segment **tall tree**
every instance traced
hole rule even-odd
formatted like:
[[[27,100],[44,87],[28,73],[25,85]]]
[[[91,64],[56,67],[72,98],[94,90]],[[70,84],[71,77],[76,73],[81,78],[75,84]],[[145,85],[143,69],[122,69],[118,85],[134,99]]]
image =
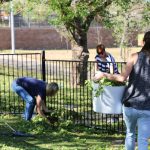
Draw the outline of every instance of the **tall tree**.
[[[99,17],[103,23],[104,24],[108,25],[110,20],[110,16],[109,7],[110,7],[112,3],[116,3],[118,5],[123,9],[127,8],[131,1],[129,0],[63,0],[59,1],[55,0],[49,0],[51,1],[47,1],[52,9],[55,15],[53,22],[57,25],[60,25],[66,28],[62,30],[67,32],[66,37],[70,40],[74,58],[80,60],[79,71],[80,69],[80,84],[83,84],[87,77],[87,61],[89,56],[88,55],[89,53],[87,45],[87,33],[92,22],[96,16],[100,16]]]
[[[148,2],[141,0],[136,0],[131,2],[126,9],[123,9],[113,3],[109,9],[112,15],[111,20],[109,25],[113,32],[113,34],[115,38],[118,45],[120,45],[120,58],[124,60],[129,56],[125,56],[123,50],[127,49],[127,47],[132,47],[135,40],[133,35],[136,33],[143,32],[147,29],[149,28],[150,29],[150,7],[150,1]]]
[[[22,10],[25,10],[26,6],[28,7],[28,11],[32,10],[33,13],[34,11],[35,17],[37,19],[44,14],[45,17],[49,18],[49,22],[54,24],[55,25],[57,30],[58,30],[71,42],[71,46],[73,53],[74,59],[80,61],[79,67],[80,73],[80,81],[79,79],[80,84],[83,84],[87,77],[87,61],[89,57],[89,53],[87,45],[87,33],[91,24],[95,17],[98,17],[100,21],[103,25],[111,28],[118,25],[115,19],[114,14],[118,17],[119,17],[121,13],[119,12],[126,12],[134,2],[139,2],[139,0],[15,0],[16,2],[16,9],[18,4],[22,4],[22,7],[18,7],[18,8],[22,8],[21,12],[25,12]],[[17,2],[17,1],[21,2],[19,3]],[[41,11],[39,11],[40,9],[41,7]],[[38,14],[40,15],[35,15]]]

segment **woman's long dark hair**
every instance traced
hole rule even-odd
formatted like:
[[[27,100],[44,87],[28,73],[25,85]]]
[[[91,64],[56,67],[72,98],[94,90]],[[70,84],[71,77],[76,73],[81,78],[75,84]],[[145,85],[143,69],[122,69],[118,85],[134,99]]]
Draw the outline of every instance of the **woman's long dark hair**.
[[[143,39],[144,45],[141,50],[142,51],[143,51],[149,54],[150,56],[150,31],[146,32]]]
[[[105,46],[103,44],[99,44],[98,46],[97,44],[96,51],[98,55],[99,53],[99,49],[101,49],[104,53],[105,49]]]

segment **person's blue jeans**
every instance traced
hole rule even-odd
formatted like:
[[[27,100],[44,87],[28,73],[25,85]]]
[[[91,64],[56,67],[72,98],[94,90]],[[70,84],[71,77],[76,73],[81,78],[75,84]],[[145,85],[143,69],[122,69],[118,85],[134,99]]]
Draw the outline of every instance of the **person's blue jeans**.
[[[148,140],[150,137],[150,111],[144,110],[138,110],[131,107],[124,107],[123,105],[123,116],[126,126],[127,129],[126,134],[125,144],[126,150],[134,150],[135,148],[135,144],[136,130],[136,126],[138,126],[138,150],[148,150]]]
[[[12,84],[12,87],[13,91],[17,93],[26,103],[24,115],[25,120],[31,120],[34,109],[36,103],[35,100],[24,88],[17,84],[15,80],[14,80]]]

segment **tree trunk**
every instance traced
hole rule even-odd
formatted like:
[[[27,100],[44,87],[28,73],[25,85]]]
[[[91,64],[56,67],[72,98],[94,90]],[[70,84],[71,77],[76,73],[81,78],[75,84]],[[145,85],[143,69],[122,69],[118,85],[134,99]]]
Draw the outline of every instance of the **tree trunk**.
[[[72,83],[76,84],[75,83],[80,85],[84,85],[85,81],[86,79],[87,81],[87,70],[88,64],[89,52],[87,46],[87,33],[81,33],[77,35],[76,36],[76,43],[75,41],[72,45],[72,53],[73,59],[75,62],[73,64],[73,80],[74,82]]]
[[[125,60],[125,55],[123,53],[123,49],[125,48],[122,48],[126,46],[124,45],[126,41],[126,37],[128,26],[128,16],[127,13],[124,19],[124,24],[123,31],[120,44],[120,58],[124,60]]]

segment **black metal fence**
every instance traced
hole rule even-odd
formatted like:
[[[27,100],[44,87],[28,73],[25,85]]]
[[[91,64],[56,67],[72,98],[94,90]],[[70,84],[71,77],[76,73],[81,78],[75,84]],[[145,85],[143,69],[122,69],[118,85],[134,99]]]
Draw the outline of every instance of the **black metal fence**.
[[[122,115],[107,114],[95,113],[92,107],[92,94],[89,90],[87,86],[83,85],[79,85],[77,81],[79,77],[79,75],[76,67],[81,63],[78,61],[54,60],[46,60],[44,53],[37,53],[31,54],[18,54],[14,55],[10,54],[0,54],[0,96],[0,113],[11,113],[15,114],[23,112],[24,106],[23,102],[16,94],[11,91],[11,83],[13,79],[22,76],[27,76],[34,77],[45,80],[47,82],[58,82],[60,89],[58,93],[55,97],[48,97],[46,101],[47,106],[56,110],[59,111],[64,119],[69,119],[73,120],[77,124],[81,124],[85,126],[94,127],[98,128],[104,131],[109,131],[124,132],[124,126],[123,122]],[[91,79],[95,73],[95,62],[89,61],[87,64],[87,80]],[[119,62],[117,63],[120,73],[124,64],[124,63]]]
[[[17,95],[12,92],[11,88],[11,84],[14,79],[18,77],[24,76],[28,76],[42,79],[41,70],[41,53],[31,53],[29,54],[14,54],[16,55],[10,54],[0,54],[0,113],[22,113],[23,108],[24,106],[20,99]]]

